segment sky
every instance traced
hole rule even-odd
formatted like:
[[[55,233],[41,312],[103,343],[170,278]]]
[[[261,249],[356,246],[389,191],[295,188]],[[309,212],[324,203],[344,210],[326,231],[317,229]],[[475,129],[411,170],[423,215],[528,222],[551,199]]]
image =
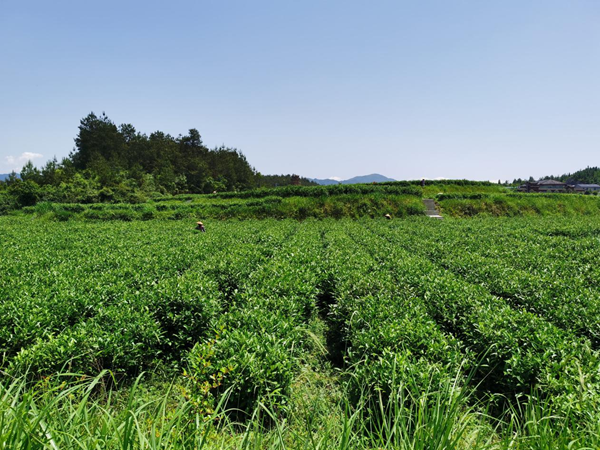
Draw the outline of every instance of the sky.
[[[296,173],[310,178],[347,178],[376,172],[395,179],[446,178],[493,180],[557,175],[600,164],[600,0],[421,0],[403,1],[308,0],[84,1],[55,1],[0,0],[0,174],[20,169],[29,158],[39,167],[52,157],[63,158],[72,151],[80,120],[91,112],[106,113],[115,124],[130,123],[146,135],[158,130],[176,136],[196,127],[209,147],[224,145],[241,150],[256,170],[264,174]]]

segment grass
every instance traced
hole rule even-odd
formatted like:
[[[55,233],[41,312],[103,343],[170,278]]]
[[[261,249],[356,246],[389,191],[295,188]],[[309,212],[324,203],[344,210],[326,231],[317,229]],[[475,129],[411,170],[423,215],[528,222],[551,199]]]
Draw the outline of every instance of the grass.
[[[458,383],[445,383],[422,392],[402,383],[395,387],[387,401],[379,403],[379,421],[370,420],[366,403],[347,404],[340,381],[346,375],[330,370],[314,370],[309,364],[301,372],[295,384],[295,393],[285,415],[279,414],[260,404],[245,422],[232,422],[228,411],[223,408],[224,398],[213,414],[203,414],[184,396],[177,382],[149,389],[142,377],[120,390],[106,390],[111,375],[106,371],[93,378],[64,374],[31,383],[25,378],[6,378],[0,385],[0,449],[113,449],[117,450],[192,449],[360,449],[437,450],[466,449],[492,449],[496,450],[523,449],[541,450],[598,448],[600,444],[598,429],[579,429],[574,418],[554,416],[549,405],[535,395],[509,410],[502,419],[491,418],[484,403],[476,401]]]
[[[400,399],[386,423],[369,438],[361,424],[362,408],[333,402],[323,410],[323,403],[328,404],[328,396],[322,398],[308,393],[314,386],[311,381],[303,380],[306,397],[296,399],[293,416],[286,418],[278,417],[261,403],[246,423],[229,422],[227,411],[219,409],[209,417],[199,414],[190,402],[178,397],[172,385],[162,396],[153,398],[141,388],[139,380],[124,391],[99,393],[107,373],[103,373],[95,378],[72,381],[72,375],[67,374],[29,386],[24,379],[15,379],[4,383],[0,392],[0,448],[23,449],[89,449],[93,448],[114,449],[176,449],[207,448],[276,449],[293,448],[326,449],[375,448],[449,448],[445,447],[396,447],[408,437],[414,442],[431,443],[431,436],[443,436],[435,429],[427,430],[421,420],[432,420],[431,414],[422,410],[409,412],[420,416],[418,422],[398,420],[405,417],[405,408]],[[442,423],[431,422],[437,427],[446,427],[442,443],[452,429],[446,418]],[[262,416],[268,416],[275,425],[266,428]],[[427,441],[421,439],[426,435],[430,436]]]

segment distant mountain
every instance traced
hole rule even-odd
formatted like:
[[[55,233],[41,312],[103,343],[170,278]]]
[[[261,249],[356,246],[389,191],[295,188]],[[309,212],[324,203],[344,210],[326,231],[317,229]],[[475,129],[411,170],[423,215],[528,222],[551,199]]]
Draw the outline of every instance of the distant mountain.
[[[382,182],[397,181],[379,174],[371,174],[369,175],[359,176],[351,178],[347,180],[343,180],[339,181],[331,179],[309,179],[321,185],[347,184],[360,184],[378,182]]]
[[[10,175],[11,174],[0,174],[0,181],[5,181]],[[18,174],[17,175],[18,177]]]
[[[354,184],[365,183],[382,182],[386,182],[397,181],[379,174],[369,174],[371,175],[360,176],[354,177],[350,179],[340,182],[343,184]]]
[[[340,184],[340,181],[339,181],[332,179],[309,179],[314,182],[315,182],[320,185],[331,185]]]

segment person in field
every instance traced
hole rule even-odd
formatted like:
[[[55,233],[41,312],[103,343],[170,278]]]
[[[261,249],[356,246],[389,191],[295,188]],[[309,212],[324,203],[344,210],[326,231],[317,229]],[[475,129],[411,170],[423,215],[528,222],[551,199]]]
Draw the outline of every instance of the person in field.
[[[202,222],[200,221],[198,221],[195,229],[200,231],[202,232],[206,232],[205,228]]]
[[[387,220],[391,220],[392,218],[390,214],[385,214],[384,216]]]

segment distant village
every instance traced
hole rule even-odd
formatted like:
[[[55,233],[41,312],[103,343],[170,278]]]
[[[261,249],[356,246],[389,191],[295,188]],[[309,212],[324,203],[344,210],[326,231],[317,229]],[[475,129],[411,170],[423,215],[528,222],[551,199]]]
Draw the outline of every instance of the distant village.
[[[581,193],[591,193],[600,192],[600,185],[596,184],[591,184],[571,183],[568,181],[565,183],[551,179],[543,179],[545,180],[530,181],[520,185],[517,189],[517,191],[522,192],[554,193],[566,193],[570,192]]]

